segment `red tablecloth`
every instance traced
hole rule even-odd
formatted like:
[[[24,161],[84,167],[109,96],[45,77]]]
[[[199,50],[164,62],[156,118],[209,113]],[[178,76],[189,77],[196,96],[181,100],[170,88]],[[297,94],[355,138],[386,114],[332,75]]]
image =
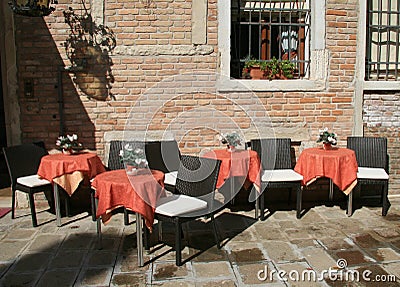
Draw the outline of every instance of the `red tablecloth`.
[[[105,172],[105,168],[100,159],[95,153],[84,152],[82,153],[67,155],[62,153],[47,155],[42,158],[37,174],[41,177],[53,182],[55,182],[65,189],[70,196],[71,196],[85,176],[89,176],[89,179],[94,177],[100,173]]]
[[[103,223],[107,223],[111,217],[111,211],[116,208],[123,206],[130,210],[141,214],[144,217],[147,228],[151,229],[154,221],[154,216],[156,203],[160,196],[164,196],[164,173],[160,171],[152,170],[151,174],[127,175],[126,171],[122,169],[120,170],[107,171],[96,176],[91,185],[96,191],[95,197],[98,198],[98,204],[96,216],[102,218]]]
[[[246,177],[246,181],[254,184],[257,190],[260,191],[261,182],[260,173],[260,169],[261,167],[259,158],[257,152],[250,150],[239,150],[231,152],[226,149],[221,149],[217,150],[214,150],[206,153],[202,156],[216,159],[221,160],[221,165],[219,174],[217,182],[217,188],[220,188],[229,177],[237,176]]]
[[[330,178],[335,185],[347,195],[348,195],[357,183],[357,173],[358,167],[354,151],[346,148],[334,148],[331,150],[325,150],[322,148],[309,148],[304,150],[300,155],[294,170],[302,175],[303,175],[303,185],[308,185],[320,177],[325,177]]]

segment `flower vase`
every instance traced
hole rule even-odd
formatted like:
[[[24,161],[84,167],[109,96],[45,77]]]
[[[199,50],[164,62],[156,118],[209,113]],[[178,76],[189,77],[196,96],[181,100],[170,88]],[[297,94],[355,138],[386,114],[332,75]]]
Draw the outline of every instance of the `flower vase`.
[[[128,164],[126,167],[127,173],[130,175],[136,175],[138,170],[137,168],[133,166]]]
[[[228,145],[227,150],[230,152],[235,152],[236,151],[236,147],[234,146]]]
[[[63,154],[67,155],[71,155],[72,153],[72,149],[64,149],[62,150]]]
[[[331,150],[332,148],[332,147],[331,143],[323,143],[323,149],[326,150]]]

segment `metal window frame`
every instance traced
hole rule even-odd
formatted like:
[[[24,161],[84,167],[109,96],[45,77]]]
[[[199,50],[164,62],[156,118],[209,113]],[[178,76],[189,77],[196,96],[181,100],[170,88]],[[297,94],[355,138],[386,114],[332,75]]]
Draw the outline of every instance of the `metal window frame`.
[[[400,0],[367,0],[366,43],[365,77],[365,81],[398,81],[400,77]],[[394,39],[390,36],[393,31],[395,35]],[[392,2],[396,7],[395,11],[392,8]],[[396,19],[393,24],[392,17],[394,15]],[[377,5],[377,9],[374,9],[374,4]],[[390,53],[394,48],[394,54]],[[375,18],[377,22],[373,22]]]
[[[310,62],[311,14],[311,0],[306,0],[302,1],[304,7],[299,7],[299,0],[288,0],[284,1],[268,0],[256,0],[252,1],[236,0],[231,1],[237,5],[231,5],[231,25],[232,29],[231,50],[231,75],[240,78],[242,69],[246,60],[241,53],[243,44],[247,51],[247,55],[254,57],[254,49],[251,45],[258,44],[258,52],[255,58],[259,60],[267,62],[271,60],[273,52],[278,60],[282,60],[283,55],[282,50],[282,39],[280,36],[274,46],[271,42],[272,38],[271,33],[272,29],[278,29],[278,35],[282,35],[282,31],[287,30],[290,34],[292,30],[297,32],[298,52],[295,59],[291,59],[291,53],[287,57],[297,65],[297,74],[296,79],[309,77]],[[289,37],[289,44],[288,51],[292,50],[291,43],[291,38]],[[254,40],[254,30],[258,31],[258,37]],[[305,19],[301,22],[294,22],[293,19]],[[243,28],[248,30],[243,32]],[[248,39],[243,39],[246,35]],[[278,50],[278,54],[276,56],[276,50]],[[268,14],[266,18],[264,14]],[[287,29],[283,29],[286,25]],[[245,17],[248,19],[241,19]]]

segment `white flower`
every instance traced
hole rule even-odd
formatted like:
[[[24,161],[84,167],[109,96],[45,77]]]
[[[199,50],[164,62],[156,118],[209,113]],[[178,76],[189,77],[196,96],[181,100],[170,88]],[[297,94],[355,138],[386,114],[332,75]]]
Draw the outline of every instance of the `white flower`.
[[[134,149],[128,144],[126,144],[124,148],[126,149],[124,150],[131,151]]]
[[[134,153],[138,154],[142,154],[143,152],[143,150],[139,148],[136,148],[134,151]]]
[[[79,137],[75,134],[73,134],[72,137],[73,140],[77,140],[78,138]]]
[[[67,137],[70,142],[74,141],[74,137],[70,135],[67,135]]]
[[[121,157],[125,156],[124,155],[124,153],[122,149],[121,148],[119,155]]]

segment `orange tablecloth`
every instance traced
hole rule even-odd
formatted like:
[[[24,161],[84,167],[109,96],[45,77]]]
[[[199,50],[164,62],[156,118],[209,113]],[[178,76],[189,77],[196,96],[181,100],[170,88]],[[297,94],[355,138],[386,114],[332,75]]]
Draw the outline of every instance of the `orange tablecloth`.
[[[107,223],[111,217],[111,211],[122,206],[130,210],[141,214],[144,217],[147,228],[151,229],[154,221],[154,216],[156,203],[160,196],[164,196],[164,173],[160,171],[152,170],[151,174],[128,175],[124,169],[108,171],[96,176],[91,185],[96,191],[95,197],[98,198],[98,203],[96,217],[102,217],[103,223]]]
[[[303,185],[308,185],[315,181],[318,177],[325,177],[330,178],[335,185],[347,195],[348,195],[357,183],[357,173],[358,167],[354,151],[346,148],[334,148],[331,150],[325,150],[322,148],[310,148],[304,150],[300,155],[294,170],[302,175],[303,175]]]
[[[221,149],[208,152],[202,156],[216,159],[221,160],[221,165],[217,182],[217,188],[220,188],[229,177],[237,176],[246,177],[246,181],[254,184],[257,191],[260,191],[261,182],[260,173],[260,169],[261,167],[259,158],[257,152],[250,150],[238,150],[234,152],[231,152],[226,149]]]
[[[84,152],[86,153],[81,153],[68,155],[60,153],[56,154],[47,155],[42,158],[38,171],[39,176],[59,185],[70,195],[72,195],[78,187],[81,181],[87,176],[91,179],[100,173],[105,172],[105,168],[98,156],[94,153]]]

